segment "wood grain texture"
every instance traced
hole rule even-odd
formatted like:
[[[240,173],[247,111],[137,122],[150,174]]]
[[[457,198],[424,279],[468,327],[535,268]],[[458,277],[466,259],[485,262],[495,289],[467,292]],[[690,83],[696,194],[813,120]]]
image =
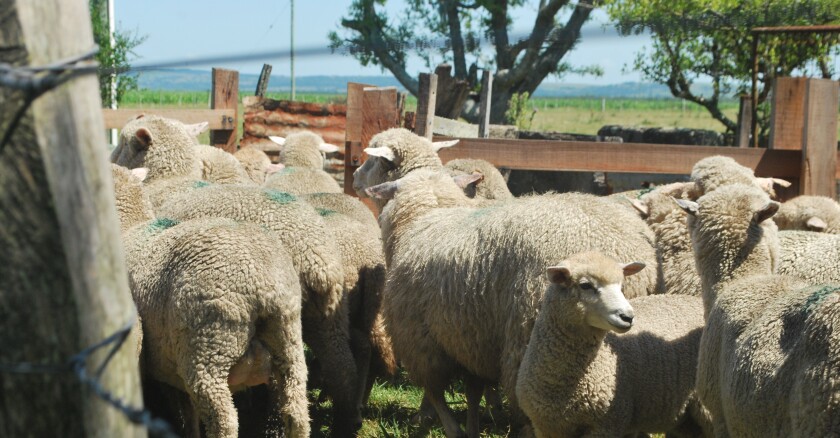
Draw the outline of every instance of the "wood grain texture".
[[[475,158],[487,160],[496,166],[513,169],[538,170],[598,171],[617,172],[669,174],[689,174],[697,160],[714,155],[722,155],[731,157],[743,165],[753,168],[759,176],[798,177],[801,151],[701,146],[683,146],[631,143],[624,144],[562,141],[487,139],[461,139],[458,145],[440,150],[440,155],[443,162],[458,158]],[[444,140],[444,136],[434,140]]]
[[[362,109],[363,103],[363,90],[372,86],[365,84],[349,82],[347,86],[347,110],[345,136],[345,164],[344,193],[351,195],[356,196],[353,186],[353,173],[355,169],[362,165],[364,158],[361,145],[362,137],[363,113]]]
[[[773,91],[769,148],[776,149],[801,150],[804,143],[803,133],[805,120],[805,102],[807,90],[807,78],[780,77],[775,80]]]
[[[193,124],[203,122],[208,122],[210,130],[232,130],[235,126],[232,121],[236,118],[236,109],[102,109],[102,115],[106,129],[121,129],[129,120],[133,120],[139,114],[154,115],[175,119],[187,124]]]
[[[414,132],[419,136],[431,139],[433,135],[433,126],[435,119],[435,112],[437,97],[437,83],[438,79],[436,74],[421,73],[419,76],[419,90],[417,98],[417,107]]]
[[[229,124],[230,128],[226,129],[210,130],[210,141],[211,145],[221,148],[231,153],[237,152],[237,133],[238,119],[237,115],[239,84],[239,72],[232,70],[213,68],[212,74],[211,109],[232,109],[234,112],[232,119],[226,119]]]
[[[807,82],[807,92],[805,102],[805,113],[803,134],[804,142],[800,182],[800,194],[826,196],[834,199],[836,195],[837,149],[837,124],[838,102],[840,98],[840,90],[836,81],[825,79],[810,78]]]
[[[489,138],[492,92],[492,86],[493,74],[488,70],[484,70],[482,74],[479,114],[479,131],[478,136],[481,138]]]
[[[750,142],[752,122],[752,99],[748,94],[740,96],[738,120],[738,128],[736,134],[736,138],[738,147],[745,148],[750,147]]]
[[[4,190],[0,198],[4,233],[0,231],[0,244],[5,248],[0,263],[0,332],[20,338],[14,343],[1,336],[0,363],[26,362],[45,364],[65,363],[69,356],[109,336],[135,318],[120,241],[110,168],[106,155],[99,87],[95,76],[90,75],[73,80],[37,98],[0,160]],[[79,386],[69,374],[57,376],[51,388],[40,394],[28,390],[54,378],[49,376],[1,376],[0,436],[146,436],[145,430],[131,425],[123,414]],[[40,66],[87,52],[93,45],[88,3],[82,0],[0,0],[0,61]],[[141,406],[136,337],[131,336],[111,361],[101,379],[102,387],[135,406]],[[6,127],[9,111],[18,109],[21,95],[1,90],[4,103],[0,124]],[[101,362],[105,352],[94,355],[89,365]],[[59,388],[69,383],[74,390],[66,393]],[[17,58],[19,50],[26,56]]]

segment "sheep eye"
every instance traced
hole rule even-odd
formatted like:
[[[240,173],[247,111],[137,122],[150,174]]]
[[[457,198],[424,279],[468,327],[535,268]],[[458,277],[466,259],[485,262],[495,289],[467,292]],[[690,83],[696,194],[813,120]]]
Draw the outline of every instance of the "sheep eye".
[[[593,290],[594,288],[593,284],[589,282],[581,282],[580,285],[581,289],[589,291],[589,290]]]

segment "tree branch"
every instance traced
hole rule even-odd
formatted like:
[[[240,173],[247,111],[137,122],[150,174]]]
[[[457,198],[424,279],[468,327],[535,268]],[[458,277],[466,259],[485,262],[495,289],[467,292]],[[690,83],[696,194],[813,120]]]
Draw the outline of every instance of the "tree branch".
[[[466,54],[464,40],[461,31],[461,24],[458,7],[468,7],[455,0],[440,0],[438,6],[442,20],[447,24],[449,31],[449,36],[453,52],[453,57],[455,72],[455,77],[462,79],[467,79]]]
[[[497,5],[486,5],[485,8],[490,14],[490,30],[492,34],[497,53],[496,64],[498,70],[511,68],[514,60],[510,56],[510,46],[507,28],[508,12],[508,0],[499,0]]]
[[[543,79],[549,74],[556,70],[558,64],[562,58],[572,48],[579,38],[581,29],[583,25],[588,19],[591,14],[593,2],[592,0],[579,0],[578,4],[566,23],[562,28],[556,29],[550,33],[548,40],[552,41],[550,45],[544,50],[536,64],[536,74],[529,75],[528,79],[523,85],[520,91],[527,91],[531,94]]]
[[[529,38],[519,41],[511,47],[509,52],[511,58],[515,60],[523,50],[527,49],[526,53],[520,65],[530,67],[522,69],[522,73],[527,73],[531,66],[539,56],[540,49],[548,36],[555,26],[554,20],[557,13],[562,7],[568,4],[569,0],[552,0],[547,4],[542,0],[541,7],[535,20],[533,29]],[[519,77],[521,73],[516,71],[515,75]]]

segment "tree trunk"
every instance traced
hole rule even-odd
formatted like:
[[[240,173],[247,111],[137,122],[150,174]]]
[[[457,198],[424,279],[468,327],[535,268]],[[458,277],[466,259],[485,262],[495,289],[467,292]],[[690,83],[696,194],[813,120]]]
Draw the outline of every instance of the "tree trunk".
[[[0,364],[32,363],[46,365],[64,365],[72,355],[116,332],[134,317],[135,311],[129,294],[110,179],[96,75],[75,79],[37,99],[15,129],[10,141],[0,153],[0,276]],[[0,436],[145,436],[145,430],[131,425],[126,417],[80,384],[73,373],[44,374],[17,374],[0,371]],[[16,65],[43,65],[87,52],[93,47],[88,4],[83,0],[0,0],[0,61]],[[137,365],[137,340],[134,334],[113,358],[99,381],[105,389],[134,406],[142,404]],[[0,87],[0,135],[5,134],[15,113],[23,106],[23,93]],[[98,352],[88,364],[90,375],[102,360],[105,352]]]

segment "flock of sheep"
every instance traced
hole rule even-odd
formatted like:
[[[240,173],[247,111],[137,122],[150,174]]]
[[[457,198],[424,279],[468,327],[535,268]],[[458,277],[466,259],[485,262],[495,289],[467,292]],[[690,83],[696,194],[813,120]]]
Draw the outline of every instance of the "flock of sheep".
[[[263,152],[245,147],[233,155],[198,143],[195,136],[207,127],[154,116],[139,116],[124,127],[112,157],[116,199],[131,287],[141,322],[140,364],[145,383],[158,382],[182,395],[168,398],[181,433],[236,438],[241,424],[231,394],[245,387],[268,384],[267,434],[303,437],[310,435],[306,380],[316,381],[333,403],[333,435],[354,435],[375,378],[393,375],[399,364],[424,392],[421,414],[436,414],[449,437],[479,437],[479,403],[500,404],[497,388],[505,395],[518,435],[611,437],[663,432],[675,436],[827,436],[840,434],[840,205],[828,198],[800,197],[782,204],[772,200],[775,179],[755,177],[752,171],[725,157],[709,157],[695,164],[690,181],[604,197],[577,193],[512,196],[498,170],[482,160],[457,160],[443,165],[437,151],[454,143],[432,142],[399,128],[376,134],[366,151],[369,158],[354,174],[354,190],[376,201],[381,211],[378,222],[359,200],[345,194],[323,170],[323,155],[336,149],[306,131],[282,139],[281,165],[273,165]],[[463,378],[468,405],[466,430],[461,428],[443,395],[456,378]],[[304,342],[318,360],[306,367]]]

